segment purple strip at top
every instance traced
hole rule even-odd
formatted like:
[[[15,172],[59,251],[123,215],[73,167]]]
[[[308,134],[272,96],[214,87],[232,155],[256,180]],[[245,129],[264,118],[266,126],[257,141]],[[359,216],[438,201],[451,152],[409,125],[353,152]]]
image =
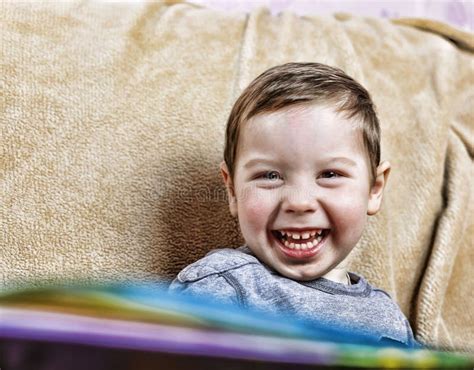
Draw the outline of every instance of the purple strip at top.
[[[335,345],[288,338],[271,337],[214,331],[119,320],[104,319],[68,314],[4,308],[0,308],[0,338],[10,338],[93,345],[103,347],[208,356],[284,362],[289,363],[312,364],[335,364],[337,350]]]

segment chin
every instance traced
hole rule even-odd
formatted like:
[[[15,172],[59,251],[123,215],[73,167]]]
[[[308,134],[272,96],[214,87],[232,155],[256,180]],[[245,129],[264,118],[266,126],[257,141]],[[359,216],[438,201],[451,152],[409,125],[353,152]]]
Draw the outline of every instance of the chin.
[[[308,271],[304,268],[300,269],[296,268],[285,268],[281,269],[278,269],[279,273],[288,278],[293,280],[304,281],[308,281],[316,279],[324,275],[324,273],[320,273],[313,271]]]

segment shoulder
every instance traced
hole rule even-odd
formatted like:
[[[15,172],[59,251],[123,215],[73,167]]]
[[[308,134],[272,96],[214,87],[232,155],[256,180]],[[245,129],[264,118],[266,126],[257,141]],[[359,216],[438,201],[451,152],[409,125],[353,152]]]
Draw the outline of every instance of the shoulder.
[[[398,342],[410,347],[416,347],[416,341],[409,322],[407,318],[402,311],[400,307],[387,291],[376,287],[372,287],[372,292],[371,296],[374,298],[371,304],[375,307],[379,307],[379,311],[384,312],[377,317],[378,324],[386,330],[381,337],[381,342],[393,344]]]
[[[214,299],[223,303],[236,304],[240,306],[244,306],[243,290],[237,278],[233,276],[234,273],[243,269],[247,266],[262,266],[257,258],[250,254],[250,251],[245,246],[237,249],[224,248],[215,250],[209,253],[203,258],[184,268],[172,282],[168,288],[170,292],[181,294],[187,294]],[[244,271],[239,275],[245,275]]]
[[[204,257],[183,269],[178,275],[176,279],[181,283],[194,282],[214,275],[218,275],[251,264],[259,265],[260,263],[257,258],[250,254],[248,249],[245,247],[241,247],[237,249],[226,248],[213,250]]]
[[[351,280],[356,283],[356,286],[362,287],[365,292],[366,296],[372,298],[377,298],[387,302],[394,302],[391,296],[388,292],[373,285],[363,276],[354,272],[350,272]]]
[[[364,294],[362,295],[364,303],[369,308],[375,312],[378,311],[385,316],[392,318],[400,319],[404,319],[405,317],[397,303],[388,292],[369,283],[363,276],[352,273],[350,277],[358,279],[357,285],[361,286],[360,290],[365,286],[364,290]]]

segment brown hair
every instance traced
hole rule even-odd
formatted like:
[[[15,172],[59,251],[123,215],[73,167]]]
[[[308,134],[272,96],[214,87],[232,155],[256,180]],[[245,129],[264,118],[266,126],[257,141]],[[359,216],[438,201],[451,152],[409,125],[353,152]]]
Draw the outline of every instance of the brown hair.
[[[347,75],[343,70],[318,63],[287,63],[269,69],[257,77],[242,93],[233,106],[227,123],[224,159],[233,180],[234,176],[234,169],[237,152],[240,130],[243,124],[253,117],[260,113],[271,112],[293,105],[305,103],[311,103],[334,104],[336,113],[342,113],[346,119],[357,118],[362,124],[362,130],[363,142],[369,157],[372,181],[375,180],[377,167],[380,161],[380,128],[374,105],[367,90],[356,81]]]

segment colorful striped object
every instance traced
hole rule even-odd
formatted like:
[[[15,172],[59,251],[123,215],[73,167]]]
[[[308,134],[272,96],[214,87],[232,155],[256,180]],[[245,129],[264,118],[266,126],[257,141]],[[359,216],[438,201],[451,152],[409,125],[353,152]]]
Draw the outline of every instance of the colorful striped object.
[[[4,343],[9,341],[22,340],[69,343],[128,350],[169,353],[185,356],[203,356],[213,358],[217,366],[223,358],[273,363],[331,367],[345,366],[367,368],[473,368],[474,360],[470,355],[424,348],[410,349],[379,344],[375,339],[348,329],[321,324],[317,326],[288,316],[276,316],[219,304],[203,298],[168,294],[163,284],[127,284],[95,286],[53,286],[0,293],[0,341]]]

